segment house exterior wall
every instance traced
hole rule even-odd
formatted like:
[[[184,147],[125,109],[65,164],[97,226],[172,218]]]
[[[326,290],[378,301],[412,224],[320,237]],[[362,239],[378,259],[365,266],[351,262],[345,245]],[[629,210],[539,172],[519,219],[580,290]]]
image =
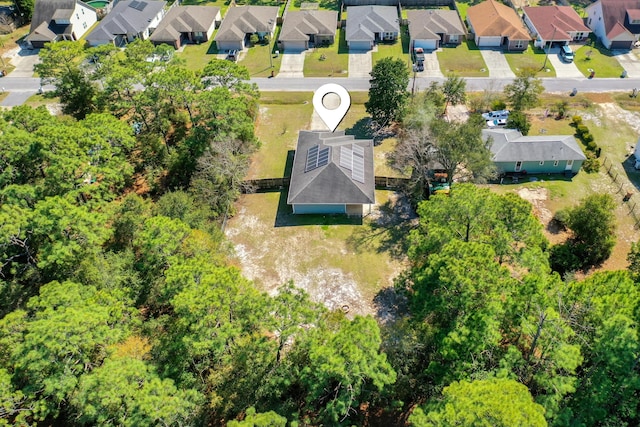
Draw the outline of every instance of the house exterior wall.
[[[237,41],[216,41],[216,44],[219,51],[236,50],[242,50],[244,47],[244,40],[241,40]]]
[[[539,161],[523,161],[519,172],[525,172],[528,174],[556,174],[554,173],[563,174],[567,169],[567,160],[559,160],[557,165],[554,166],[554,160],[547,160],[541,165]],[[493,162],[500,173],[511,173],[516,172],[516,162]],[[582,160],[574,160],[570,170],[575,174],[579,172],[583,162]]]
[[[73,30],[72,30],[76,40],[83,36],[97,21],[97,15],[95,10],[88,7],[77,2],[71,17],[70,20]]]
[[[602,43],[606,46],[610,44],[606,38],[606,31],[604,25],[602,8],[601,1],[596,1],[598,2],[593,3],[586,8],[585,11],[587,15],[586,25],[592,30],[597,37],[601,39]]]
[[[293,204],[292,206],[294,214],[343,214],[347,213],[347,205],[343,204]]]
[[[464,36],[462,35],[454,35],[444,34],[443,37],[442,43],[447,44],[453,44],[460,45],[463,40]]]
[[[507,50],[512,51],[523,51],[527,49],[528,48],[529,40],[513,40],[509,39],[508,42],[507,46]]]

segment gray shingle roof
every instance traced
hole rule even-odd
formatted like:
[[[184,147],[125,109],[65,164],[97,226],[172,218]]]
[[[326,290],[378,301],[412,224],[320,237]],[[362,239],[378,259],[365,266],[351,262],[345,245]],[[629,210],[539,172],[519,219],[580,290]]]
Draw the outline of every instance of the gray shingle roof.
[[[388,32],[399,33],[399,18],[396,6],[385,6],[370,5],[366,6],[347,6],[346,41],[367,40],[375,40],[375,33]]]
[[[149,22],[158,15],[167,2],[154,0],[120,0],[111,11],[85,39],[90,42],[108,42],[113,40],[117,35],[132,34],[136,34],[144,31],[149,26]]]
[[[78,2],[90,10],[95,10],[94,8],[78,0],[39,0],[35,2],[29,36],[25,39],[28,41],[54,41],[58,35],[65,34],[71,34],[72,29],[72,25],[59,25],[55,24],[54,19],[69,19]]]
[[[166,14],[154,32],[150,37],[150,40],[159,42],[162,41],[175,41],[179,39],[181,33],[201,32],[206,33],[215,24],[215,20],[220,10],[218,7],[208,6],[175,6]]]
[[[294,161],[287,204],[371,204],[375,202],[375,192],[373,164],[373,140],[357,140],[352,136],[347,136],[342,132],[300,131]],[[354,146],[362,147],[364,154],[364,182],[359,182],[352,178],[352,170],[341,166],[341,148],[348,150]],[[329,147],[330,151],[328,164],[306,171],[307,154],[310,148],[317,145],[321,149]]]
[[[273,29],[277,19],[278,7],[274,6],[238,6],[229,8],[217,33],[213,40],[220,41],[236,41],[243,40],[246,34],[260,32],[269,33]]]
[[[440,39],[439,34],[458,35],[465,35],[466,31],[456,10],[450,10],[430,9],[428,10],[407,10],[407,16],[409,23],[409,31],[412,39],[429,40]]]
[[[282,26],[279,38],[280,41],[305,41],[309,40],[309,35],[334,35],[337,28],[337,11],[327,11],[313,10],[311,11],[293,11],[287,12],[286,17]]]
[[[523,136],[519,131],[511,129],[484,129],[482,132],[483,137],[486,141],[490,136],[493,142],[491,148],[494,162],[539,161],[572,160],[585,160],[586,158],[574,137],[570,135],[547,135]]]

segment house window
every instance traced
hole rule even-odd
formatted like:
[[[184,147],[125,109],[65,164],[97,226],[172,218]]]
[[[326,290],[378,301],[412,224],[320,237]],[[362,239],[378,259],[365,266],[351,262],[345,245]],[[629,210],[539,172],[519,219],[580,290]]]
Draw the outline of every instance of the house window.
[[[79,19],[79,15],[80,14],[76,13],[76,17],[79,21],[80,17]]]
[[[84,9],[81,9],[83,16],[85,13]]]
[[[558,160],[555,160],[553,165],[554,167],[558,166],[559,162]]]
[[[592,20],[593,19],[589,18],[588,25],[590,26],[592,22]]]
[[[522,163],[524,162],[521,161],[517,161],[515,167],[515,172],[519,172],[520,171],[522,167]]]
[[[540,161],[539,164],[541,166],[543,166],[545,162],[544,161]]]
[[[83,22],[83,29],[86,29],[87,27],[87,23],[85,22]]]
[[[573,164],[573,160],[567,160],[567,167],[571,167]]]
[[[520,40],[517,40],[515,43],[514,48],[519,49],[523,48],[525,46],[524,41]]]

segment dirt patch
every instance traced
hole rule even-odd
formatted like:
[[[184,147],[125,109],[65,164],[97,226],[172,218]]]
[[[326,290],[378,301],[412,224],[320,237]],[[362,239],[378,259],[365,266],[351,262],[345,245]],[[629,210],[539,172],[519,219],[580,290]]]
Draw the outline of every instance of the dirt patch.
[[[452,122],[466,122],[469,117],[469,111],[466,104],[460,104],[456,105],[451,105],[447,107],[446,114],[447,121]]]
[[[561,229],[553,219],[554,215],[547,205],[549,197],[549,191],[545,188],[537,188],[533,189],[524,187],[517,191],[518,195],[532,204],[534,214],[542,224],[546,238],[553,244],[563,243],[569,235],[565,230]]]
[[[635,132],[640,134],[640,113],[636,112],[629,111],[622,108],[618,105],[611,102],[606,103],[598,104],[602,115],[613,118],[617,121],[620,121],[630,126]]]

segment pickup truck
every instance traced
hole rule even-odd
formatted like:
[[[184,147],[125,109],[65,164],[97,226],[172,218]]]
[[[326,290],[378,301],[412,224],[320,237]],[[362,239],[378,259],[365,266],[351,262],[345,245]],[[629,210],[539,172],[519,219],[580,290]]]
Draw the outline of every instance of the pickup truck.
[[[425,59],[424,52],[423,48],[414,48],[413,53],[413,58],[415,66],[417,71],[423,71],[424,69],[424,61]]]

